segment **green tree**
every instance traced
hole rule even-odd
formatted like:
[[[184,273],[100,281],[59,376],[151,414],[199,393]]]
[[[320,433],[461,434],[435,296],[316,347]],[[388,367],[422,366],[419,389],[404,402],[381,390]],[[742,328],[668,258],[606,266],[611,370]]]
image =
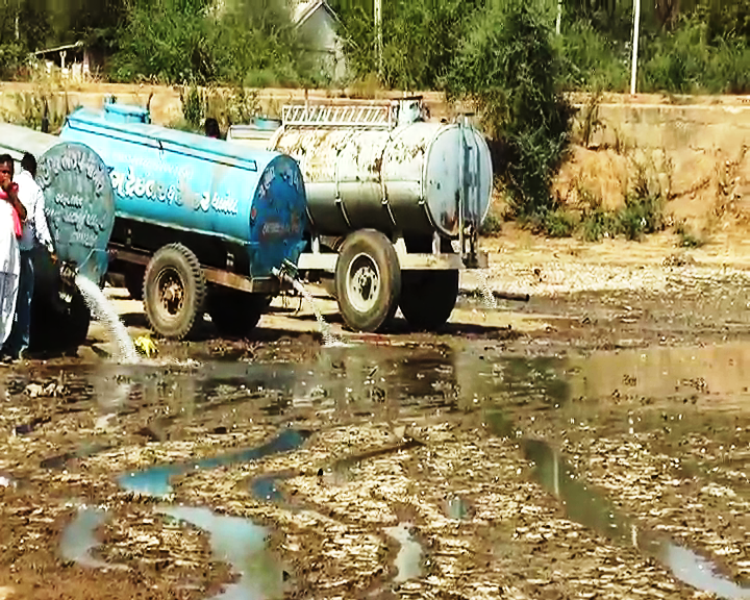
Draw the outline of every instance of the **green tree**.
[[[465,25],[478,6],[482,4],[481,0],[386,0],[382,3],[383,51],[383,84],[398,89],[434,89],[447,75],[463,34]],[[350,0],[339,0],[331,5],[337,10],[343,24],[343,30],[339,33],[343,36],[349,65],[355,76],[362,77],[378,71],[376,50],[376,32],[373,14],[372,2],[354,2]]]

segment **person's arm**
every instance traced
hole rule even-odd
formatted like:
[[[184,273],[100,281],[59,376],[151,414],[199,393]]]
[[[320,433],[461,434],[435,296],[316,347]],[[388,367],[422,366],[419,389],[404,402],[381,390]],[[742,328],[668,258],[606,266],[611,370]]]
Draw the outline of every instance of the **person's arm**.
[[[54,255],[54,247],[48,225],[45,212],[45,199],[41,188],[37,187],[36,192],[36,199],[33,218],[38,241],[47,248],[50,253]]]
[[[24,222],[27,217],[27,211],[25,207],[18,197],[18,185],[10,185],[7,191],[8,198],[8,202],[12,205],[17,212],[21,221]]]

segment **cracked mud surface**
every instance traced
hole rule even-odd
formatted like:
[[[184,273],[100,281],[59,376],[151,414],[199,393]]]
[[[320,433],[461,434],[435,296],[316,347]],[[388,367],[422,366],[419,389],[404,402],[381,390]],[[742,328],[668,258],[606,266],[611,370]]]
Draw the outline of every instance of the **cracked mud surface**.
[[[750,415],[750,315],[745,298],[746,272],[712,267],[701,273],[660,265],[670,273],[643,284],[626,277],[608,290],[574,281],[568,289],[543,289],[526,305],[503,301],[489,311],[478,297],[462,296],[451,323],[438,335],[410,334],[400,320],[386,336],[346,334],[329,301],[320,305],[348,346],[324,348],[310,314],[295,315],[296,301],[277,301],[275,313],[264,317],[255,340],[243,343],[211,339],[209,322],[204,341],[180,344],[160,343],[160,356],[134,367],[119,366],[106,358],[106,339],[94,329],[78,358],[54,358],[0,370],[0,540],[0,598],[315,598],[750,598]],[[142,316],[118,289],[109,292],[133,335],[143,328]],[[182,519],[165,513],[178,506],[207,508]],[[499,274],[491,285],[510,291]]]

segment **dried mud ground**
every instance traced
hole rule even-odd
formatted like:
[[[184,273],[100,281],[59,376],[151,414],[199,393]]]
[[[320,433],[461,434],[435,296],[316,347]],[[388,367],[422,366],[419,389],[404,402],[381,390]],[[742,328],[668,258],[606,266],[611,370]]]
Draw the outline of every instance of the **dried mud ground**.
[[[750,309],[747,295],[750,273],[741,256],[719,245],[688,253],[674,249],[674,240],[660,238],[643,245],[568,246],[532,240],[494,241],[489,288],[531,294],[530,302],[492,301],[473,273],[462,278],[463,294],[449,324],[437,335],[413,334],[399,318],[384,335],[356,335],[343,329],[333,301],[317,299],[343,345],[323,347],[311,311],[296,298],[278,299],[250,342],[217,340],[207,319],[198,341],[176,344],[158,341],[159,356],[131,366],[116,364],[106,333],[95,323],[77,357],[47,357],[1,368],[0,453],[0,598],[479,598],[750,598]],[[142,309],[122,289],[106,289],[133,337],[146,331]]]

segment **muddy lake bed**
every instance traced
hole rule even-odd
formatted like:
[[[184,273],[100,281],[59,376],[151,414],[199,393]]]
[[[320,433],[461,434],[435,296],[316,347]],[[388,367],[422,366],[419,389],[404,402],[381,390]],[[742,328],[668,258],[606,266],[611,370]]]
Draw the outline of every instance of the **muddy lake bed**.
[[[448,326],[438,335],[408,333],[401,320],[385,335],[357,335],[344,331],[331,301],[319,301],[342,345],[324,346],[313,315],[293,299],[276,301],[250,342],[216,340],[208,323],[202,340],[178,344],[159,342],[159,356],[133,365],[117,365],[102,331],[93,326],[78,356],[34,360],[0,370],[3,409],[0,413],[0,598],[220,598],[225,599],[332,598],[750,598],[750,369],[750,311],[744,298],[744,282],[733,278],[697,291],[693,281],[680,287],[678,274],[666,289],[625,289],[539,295],[526,304],[499,301],[489,310],[479,294],[463,296]],[[146,330],[140,307],[120,290],[107,289],[132,337]]]

